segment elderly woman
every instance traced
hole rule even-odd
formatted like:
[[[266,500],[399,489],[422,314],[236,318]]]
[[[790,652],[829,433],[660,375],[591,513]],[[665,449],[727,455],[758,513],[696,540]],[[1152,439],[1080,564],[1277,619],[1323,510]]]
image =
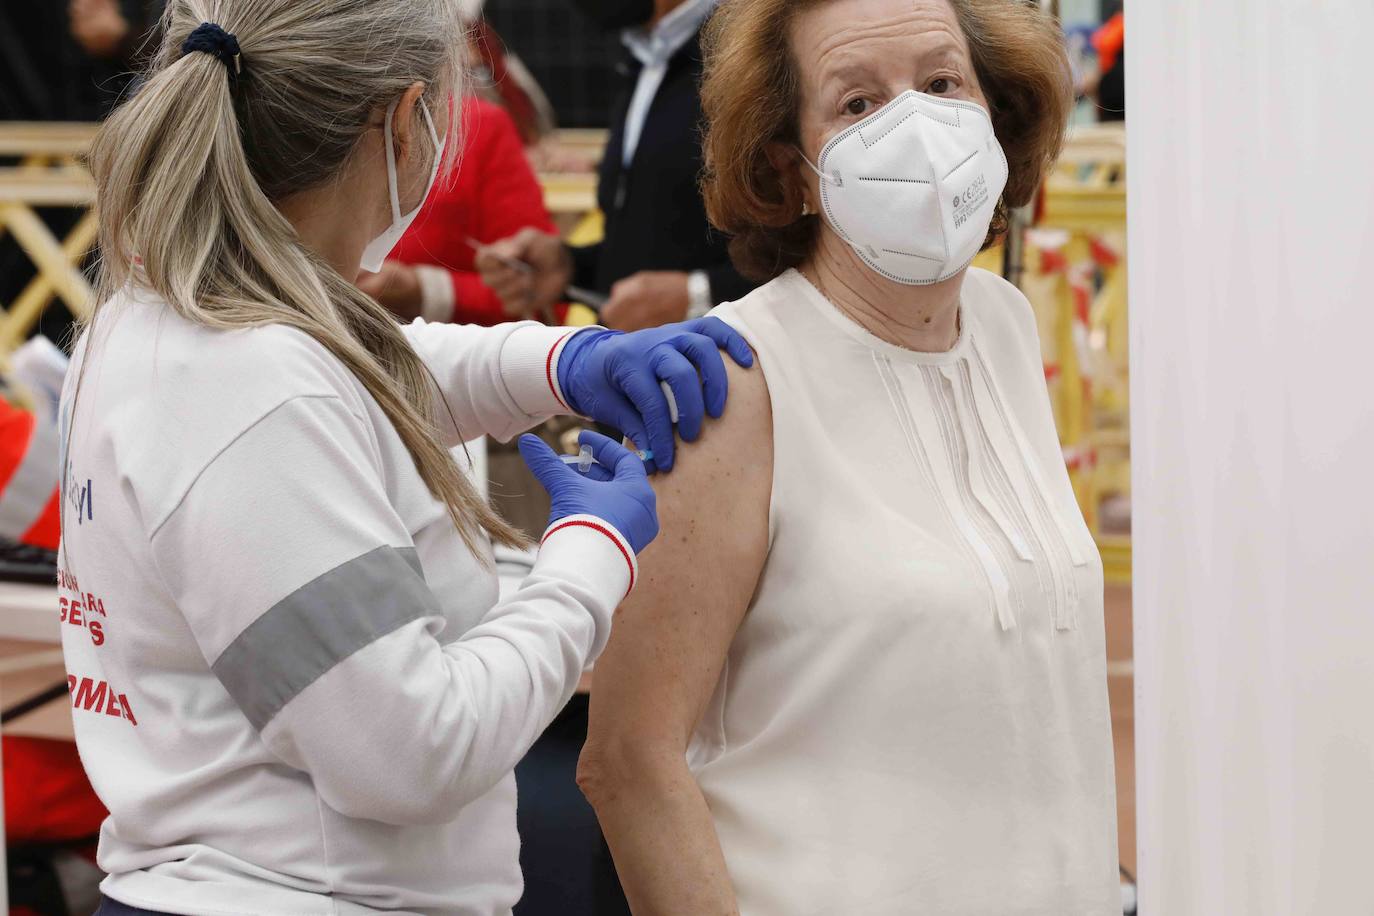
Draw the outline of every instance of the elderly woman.
[[[736,264],[768,284],[716,311],[754,346],[764,373],[734,372],[729,412],[657,487],[664,536],[643,555],[642,584],[619,613],[609,649],[598,664],[580,781],[599,814],[633,907],[640,914],[893,914],[1086,916],[1120,912],[1111,735],[1106,686],[1100,557],[1075,505],[1052,424],[1032,310],[1017,289],[968,263],[1004,230],[1006,208],[1028,203],[1059,148],[1070,104],[1068,68],[1055,24],[1020,0],[726,0],[710,26],[704,91],[708,203],[714,223],[733,235]]]

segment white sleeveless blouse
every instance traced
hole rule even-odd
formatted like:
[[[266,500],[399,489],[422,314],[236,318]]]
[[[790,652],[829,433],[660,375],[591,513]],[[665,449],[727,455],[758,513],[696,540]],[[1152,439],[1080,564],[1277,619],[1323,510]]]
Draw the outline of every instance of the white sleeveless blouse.
[[[797,272],[788,272],[748,296],[714,311],[754,345],[771,394],[774,450],[769,553],[756,595],[731,647],[719,685],[693,739],[688,758],[710,806],[744,916],[923,914],[950,916],[1101,916],[1121,913],[1111,728],[1107,694],[1101,561],[1075,503],[1053,426],[1033,315],[1022,293],[995,275],[971,269],[963,287],[960,339],[948,353],[918,353],[885,343],[845,317]]]

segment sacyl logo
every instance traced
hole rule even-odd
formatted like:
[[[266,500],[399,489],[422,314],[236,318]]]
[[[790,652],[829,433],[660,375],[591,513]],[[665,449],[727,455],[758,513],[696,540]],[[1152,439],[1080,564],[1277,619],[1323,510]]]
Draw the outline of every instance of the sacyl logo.
[[[93,521],[93,496],[91,479],[86,479],[84,486],[79,482],[74,480],[69,480],[66,490],[66,498],[70,506],[75,509],[78,526],[86,520]]]

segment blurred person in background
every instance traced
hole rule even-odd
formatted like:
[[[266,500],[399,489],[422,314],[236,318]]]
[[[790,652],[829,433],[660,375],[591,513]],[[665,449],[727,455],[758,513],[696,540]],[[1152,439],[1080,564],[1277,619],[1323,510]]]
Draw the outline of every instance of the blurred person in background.
[[[706,39],[707,209],[731,241],[737,265],[767,284],[715,312],[754,346],[762,372],[734,374],[729,412],[657,487],[664,537],[643,556],[644,583],[620,608],[593,683],[591,727],[578,777],[597,811],[635,913],[868,914],[875,916],[1100,916],[1121,912],[1112,734],[1107,688],[1101,559],[1071,489],[1051,411],[1033,309],[1019,289],[970,263],[1006,232],[1008,209],[1030,202],[1059,152],[1072,104],[1071,75],[1058,23],[1031,4],[1001,0],[723,0]]]
[[[71,0],[67,2],[0,3],[0,118],[20,120],[94,121],[102,119],[124,94],[140,61],[140,52],[158,23],[163,4],[160,0]]]
[[[1125,50],[1124,34],[1125,18],[1121,0],[1109,0],[1104,9],[1105,19],[1102,25],[1091,32],[1089,43],[1097,57],[1097,68],[1085,84],[1085,92],[1095,103],[1095,113],[1097,120],[1104,123],[1125,121]]]
[[[484,278],[511,309],[537,313],[563,298],[570,284],[610,296],[599,317],[606,326],[630,331],[706,314],[717,302],[738,298],[754,287],[729,262],[727,239],[708,224],[698,185],[701,169],[699,82],[702,74],[699,35],[717,0],[576,0],[579,9],[605,29],[619,31],[628,53],[623,69],[626,83],[611,118],[611,132],[599,172],[598,203],[605,216],[605,239],[594,246],[568,247],[556,236],[528,228],[492,246],[476,263]],[[512,269],[510,259],[526,262],[533,272]]]
[[[551,104],[537,81],[482,14],[483,0],[464,0],[463,16],[469,24],[470,74],[472,81],[470,91],[505,109],[514,123],[524,144],[532,149],[555,131],[555,114]]]
[[[528,161],[513,119],[501,107],[470,95],[461,102],[461,167],[434,187],[415,220],[378,273],[361,273],[358,286],[406,322],[419,316],[429,321],[493,325],[509,320],[533,317],[557,322],[564,310],[560,303],[545,314],[531,314],[504,301],[486,285],[473,267],[477,248],[526,228],[550,234],[556,230],[544,205],[542,189]]]
[[[26,0],[0,2],[0,120],[92,122],[102,120],[127,91],[141,62],[140,52],[156,28],[163,5],[159,0]],[[0,303],[9,303],[34,277],[35,269],[29,257],[8,233],[0,233]],[[53,340],[66,339],[72,319],[60,298],[40,316],[38,328]],[[37,207],[36,211],[57,238],[66,236],[82,214],[71,207]]]
[[[1099,61],[1099,73],[1094,87],[1097,100],[1099,119],[1104,122],[1125,121],[1125,86],[1126,50],[1124,40],[1125,13],[1117,2],[1118,10],[1092,35],[1092,44],[1098,53]]]
[[[469,69],[472,93],[504,109],[515,124],[532,164],[540,171],[577,173],[595,170],[596,162],[581,151],[563,148],[558,141],[555,109],[539,82],[483,14],[484,0],[463,0],[464,15],[469,24]]]
[[[158,0],[151,2],[124,0],[71,0],[68,7],[72,36],[91,57],[127,66],[133,62],[145,38],[160,17],[163,4]]]

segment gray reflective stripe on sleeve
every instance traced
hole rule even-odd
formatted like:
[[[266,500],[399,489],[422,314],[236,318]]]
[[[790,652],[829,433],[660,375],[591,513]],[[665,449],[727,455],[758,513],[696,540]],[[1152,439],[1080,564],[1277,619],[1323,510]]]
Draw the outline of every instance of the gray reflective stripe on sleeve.
[[[413,620],[440,613],[438,602],[426,584],[415,549],[382,546],[335,567],[283,598],[245,629],[221,654],[211,669],[257,730],[261,731],[285,705],[321,676],[357,651]]]
[[[0,535],[15,541],[36,522],[51,498],[57,486],[59,477],[59,435],[55,427],[38,418],[25,453],[18,467],[0,495]]]

